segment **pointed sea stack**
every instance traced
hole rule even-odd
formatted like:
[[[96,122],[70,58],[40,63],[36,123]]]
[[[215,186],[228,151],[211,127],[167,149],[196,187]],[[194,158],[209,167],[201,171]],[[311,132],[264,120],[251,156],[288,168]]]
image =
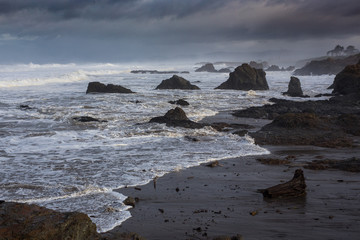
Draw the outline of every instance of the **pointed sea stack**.
[[[200,88],[195,85],[193,85],[187,80],[183,78],[176,75],[174,75],[169,79],[164,80],[155,88],[158,89],[174,89],[193,90],[199,90]]]
[[[267,90],[269,89],[268,84],[265,77],[266,73],[261,69],[257,69],[253,68],[247,64],[242,64],[242,65],[236,68],[235,71],[230,73],[227,81],[223,83],[215,89],[225,89],[244,90],[248,91],[249,90]]]
[[[302,88],[301,87],[301,83],[299,79],[295,77],[291,76],[291,78],[288,87],[288,91],[283,93],[285,95],[287,95],[293,97],[306,97],[303,94]]]
[[[217,71],[212,63],[208,63],[195,70],[195,72],[217,72]]]
[[[87,92],[86,90],[87,95],[89,93],[134,93],[129,89],[125,88],[119,85],[110,84],[106,85],[102,83],[98,82],[90,82],[88,85]]]

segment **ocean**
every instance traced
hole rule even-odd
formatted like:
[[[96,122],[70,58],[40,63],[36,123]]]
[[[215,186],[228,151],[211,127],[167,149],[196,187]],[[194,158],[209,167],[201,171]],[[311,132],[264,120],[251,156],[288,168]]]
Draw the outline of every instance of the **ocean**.
[[[174,107],[167,102],[183,98],[191,104],[183,108],[189,118],[194,121],[199,121],[205,117],[215,115],[220,112],[242,109],[269,103],[269,99],[273,97],[287,99],[281,93],[286,91],[292,72],[266,72],[270,91],[253,91],[213,90],[228,78],[228,73],[198,73],[193,71],[201,65],[191,64],[164,64],[42,64],[0,65],[0,200],[33,203],[60,211],[79,211],[88,214],[97,227],[99,232],[107,231],[119,225],[131,216],[127,207],[121,203],[127,196],[117,193],[115,189],[145,184],[155,177],[215,160],[268,153],[266,149],[257,146],[249,136],[241,137],[230,133],[218,132],[210,127],[197,130],[167,127],[163,124],[147,123],[152,117],[161,116]],[[129,71],[141,69],[168,71],[189,71],[189,74],[178,74],[198,86],[202,90],[154,90],[163,79],[171,78],[172,74],[134,74]],[[300,77],[304,94],[312,97],[320,93],[331,93],[327,88],[333,81],[334,75]],[[96,81],[121,85],[132,90],[136,94],[85,94],[88,82]],[[89,116],[105,121],[101,122],[80,123],[72,119],[78,116]],[[192,136],[202,140],[198,142],[188,141],[184,136]],[[218,69],[226,66],[214,66]]]

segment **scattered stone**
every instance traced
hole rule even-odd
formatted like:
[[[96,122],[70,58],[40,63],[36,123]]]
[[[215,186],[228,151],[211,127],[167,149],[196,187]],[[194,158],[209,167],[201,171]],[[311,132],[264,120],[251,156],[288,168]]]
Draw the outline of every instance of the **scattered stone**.
[[[102,83],[98,82],[90,82],[88,85],[87,89],[86,94],[91,93],[134,93],[129,89],[125,88],[119,85],[110,84],[106,85]]]
[[[164,80],[155,88],[158,89],[174,89],[193,90],[199,90],[200,88],[195,85],[193,85],[187,80],[183,78],[176,75],[174,75],[169,79]]]
[[[237,67],[234,71],[229,74],[229,77],[227,81],[223,83],[215,89],[225,89],[244,90],[248,91],[249,90],[268,90],[269,88],[266,80],[265,73],[262,69],[256,69],[251,67],[247,64],[242,64],[241,66]]]
[[[293,179],[288,182],[281,184],[265,189],[260,189],[259,192],[263,194],[264,198],[281,198],[294,197],[298,197],[306,194],[306,185],[304,175],[302,170],[301,169],[297,169],[294,174]]]
[[[23,110],[30,110],[35,109],[33,108],[28,105],[20,105],[19,108]]]
[[[128,206],[132,206],[134,209],[135,207],[136,202],[134,198],[130,197],[127,197],[123,202],[124,204]]]
[[[251,216],[254,216],[258,214],[258,211],[256,210],[252,211],[250,213]]]
[[[214,161],[206,165],[207,166],[212,168],[220,166],[223,166],[221,165],[220,165],[219,161],[215,160],[217,161]]]
[[[282,160],[283,159],[266,158],[259,158],[256,160],[263,164],[270,165],[284,165],[289,164],[292,162],[286,159]]]
[[[160,213],[162,213],[163,215],[164,211],[163,209],[162,209],[158,209]]]
[[[0,203],[0,239],[35,239],[39,240],[56,239],[90,240],[100,239],[100,234],[97,233],[95,225],[86,214],[75,212],[59,212],[35,205],[31,205],[22,203],[6,202]]]
[[[242,235],[238,234],[235,236],[218,236],[213,238],[213,240],[242,240],[244,239]]]
[[[190,105],[187,101],[183,99],[178,99],[180,100],[173,101],[169,101],[170,104],[174,104],[182,106],[186,106]]]
[[[189,136],[185,136],[184,138],[189,141],[195,142],[199,142],[200,140],[198,138]]]

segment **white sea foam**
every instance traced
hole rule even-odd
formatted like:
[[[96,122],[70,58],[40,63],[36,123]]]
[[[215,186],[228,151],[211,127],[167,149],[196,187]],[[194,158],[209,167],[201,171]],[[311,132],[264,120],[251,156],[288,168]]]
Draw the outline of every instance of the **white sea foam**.
[[[0,130],[1,139],[0,162],[0,199],[36,203],[56,210],[67,211],[79,211],[87,213],[97,225],[100,232],[109,230],[131,216],[122,203],[125,196],[112,191],[117,188],[145,184],[155,177],[210,161],[243,156],[251,154],[265,154],[269,151],[254,144],[253,139],[216,131],[210,127],[194,130],[190,129],[166,127],[165,124],[146,123],[153,117],[162,115],[175,106],[167,102],[183,98],[190,102],[189,106],[183,108],[189,118],[196,121],[224,110],[232,110],[261,105],[267,102],[270,97],[288,98],[280,93],[287,90],[290,72],[267,73],[270,90],[253,92],[228,90],[213,90],[228,78],[228,74],[210,73],[190,73],[182,76],[202,88],[197,91],[169,90],[153,90],[161,81],[172,76],[172,74],[133,74],[128,71],[136,67],[117,64],[62,65],[52,64],[42,65],[30,64],[28,65],[0,66]],[[87,84],[90,80],[123,85],[133,90],[137,94],[85,94]],[[313,96],[318,93],[328,92],[327,87],[333,80],[331,76],[300,78],[305,93]],[[73,116],[91,116],[108,122],[80,123],[73,120]],[[173,69],[169,66],[136,66],[137,69]],[[185,136],[195,137],[201,141],[195,142],[189,141]],[[27,105],[31,108],[27,110],[19,108],[19,105]],[[175,70],[192,70],[192,66]]]

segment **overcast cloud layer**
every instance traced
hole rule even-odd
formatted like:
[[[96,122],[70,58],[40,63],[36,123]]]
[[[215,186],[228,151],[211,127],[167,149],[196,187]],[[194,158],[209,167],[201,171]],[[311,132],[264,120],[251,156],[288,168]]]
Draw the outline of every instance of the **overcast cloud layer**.
[[[360,0],[235,0],[6,0],[0,0],[0,63],[29,62],[111,62],[161,60],[231,60],[235,61],[266,60],[280,63],[302,58],[322,55],[337,44],[354,46],[360,49]]]

